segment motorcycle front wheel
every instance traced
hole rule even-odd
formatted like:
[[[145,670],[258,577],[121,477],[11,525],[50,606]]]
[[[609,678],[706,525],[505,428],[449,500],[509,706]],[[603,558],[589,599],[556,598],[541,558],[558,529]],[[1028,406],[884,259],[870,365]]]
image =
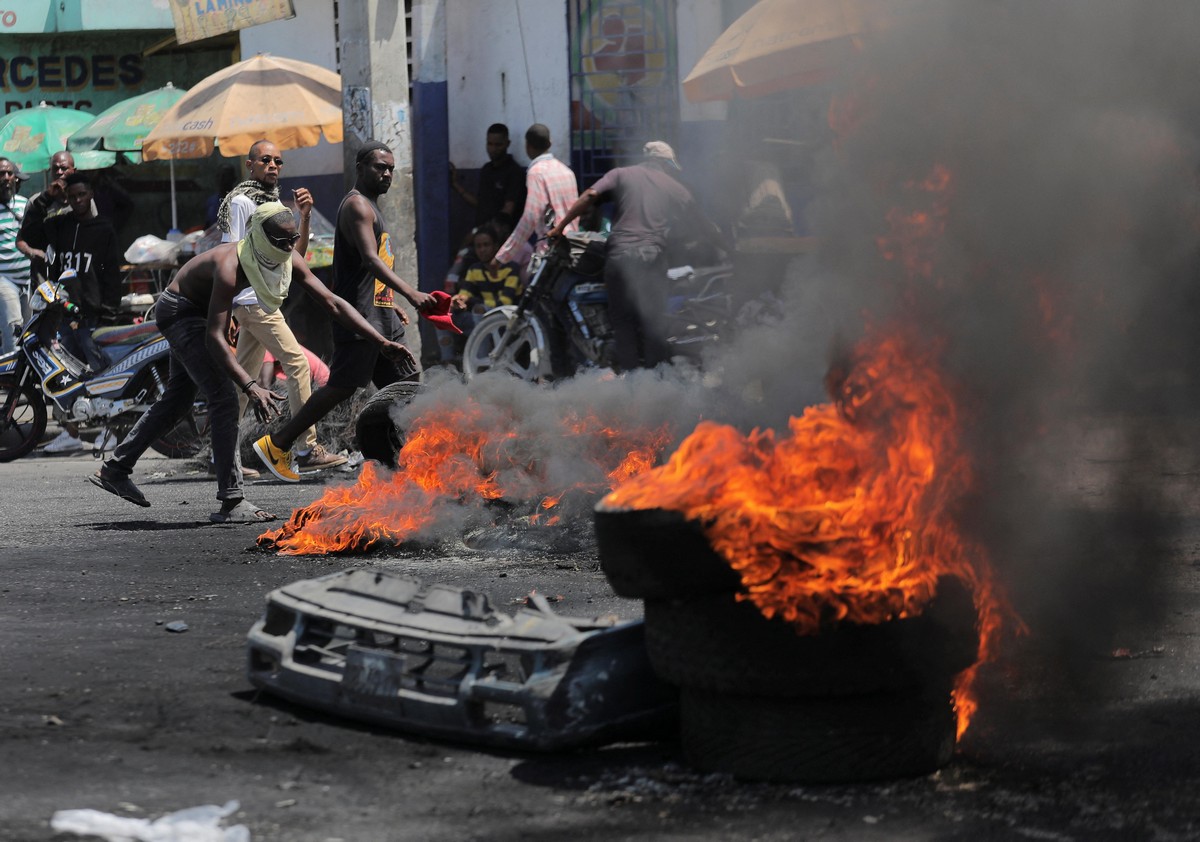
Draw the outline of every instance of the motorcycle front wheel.
[[[475,325],[465,343],[462,365],[464,375],[468,381],[487,372],[505,373],[535,383],[550,379],[553,374],[550,349],[546,333],[537,317],[527,312],[512,328],[514,335],[508,338],[510,320],[517,307],[509,305],[496,308],[483,315]]]
[[[0,462],[8,462],[26,455],[34,450],[40,442],[47,426],[47,408],[42,396],[31,381],[21,385],[16,378],[0,378]]]

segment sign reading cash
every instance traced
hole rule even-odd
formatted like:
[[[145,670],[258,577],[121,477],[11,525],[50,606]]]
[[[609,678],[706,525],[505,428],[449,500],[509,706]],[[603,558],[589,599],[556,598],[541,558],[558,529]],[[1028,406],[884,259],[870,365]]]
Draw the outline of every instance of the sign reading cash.
[[[183,44],[238,30],[254,25],[296,17],[292,0],[172,0],[171,9],[178,43]]]

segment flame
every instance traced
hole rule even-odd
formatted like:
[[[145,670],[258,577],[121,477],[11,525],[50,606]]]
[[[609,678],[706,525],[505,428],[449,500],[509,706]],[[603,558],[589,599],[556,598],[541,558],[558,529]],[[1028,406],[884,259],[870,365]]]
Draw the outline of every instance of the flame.
[[[453,407],[440,407],[416,417],[407,428],[396,471],[390,473],[366,462],[355,485],[329,488],[319,500],[294,512],[282,528],[264,533],[257,542],[285,554],[302,555],[365,550],[383,542],[397,543],[430,534],[462,508],[490,501],[538,501],[532,522],[551,527],[561,519],[555,514],[537,516],[560,505],[567,494],[599,495],[644,465],[653,465],[672,438],[669,428],[623,430],[589,412],[572,412],[554,420],[557,429],[534,436],[521,434],[519,421],[510,412],[469,401]],[[546,435],[570,440],[571,471],[547,468],[544,454],[558,452]]]
[[[885,260],[898,262],[909,279],[935,280],[936,246],[946,229],[953,189],[952,171],[943,164],[934,164],[925,178],[904,183],[905,192],[921,205],[913,208],[892,207],[885,215],[888,233],[877,238],[876,245]]]
[[[625,508],[668,508],[702,524],[711,544],[739,574],[750,599],[767,618],[780,616],[806,635],[831,622],[876,623],[917,615],[933,597],[939,576],[957,576],[972,589],[980,617],[980,658],[991,657],[1007,610],[995,587],[983,548],[965,538],[956,523],[956,508],[974,485],[973,465],[960,445],[961,412],[938,367],[938,347],[897,331],[870,331],[843,368],[836,366],[830,378],[832,402],[810,407],[790,421],[786,436],[758,428],[745,435],[729,426],[703,421],[662,466],[631,479],[606,496],[605,504]],[[955,690],[960,735],[965,730],[975,703],[969,692],[974,669],[962,675]]]

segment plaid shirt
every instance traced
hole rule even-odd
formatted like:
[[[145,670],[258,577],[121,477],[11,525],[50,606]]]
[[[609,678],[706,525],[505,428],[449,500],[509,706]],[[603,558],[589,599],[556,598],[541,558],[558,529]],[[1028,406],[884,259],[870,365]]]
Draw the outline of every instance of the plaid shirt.
[[[547,152],[533,159],[527,172],[527,197],[523,213],[513,232],[496,254],[496,260],[501,263],[513,261],[522,244],[535,232],[539,239],[544,237],[549,228],[543,221],[544,211],[547,206],[553,207],[555,219],[562,219],[579,196],[575,175],[570,168]],[[574,220],[565,230],[574,232],[579,226]]]

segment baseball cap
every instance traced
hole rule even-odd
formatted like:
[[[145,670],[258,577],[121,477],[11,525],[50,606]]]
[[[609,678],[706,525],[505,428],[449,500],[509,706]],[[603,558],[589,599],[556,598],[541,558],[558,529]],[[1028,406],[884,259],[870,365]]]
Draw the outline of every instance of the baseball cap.
[[[435,290],[430,293],[437,305],[431,312],[420,313],[439,329],[459,333],[463,332],[453,321],[451,314],[452,297],[446,292],[439,290]]]
[[[677,169],[681,168],[670,145],[663,141],[650,141],[645,144],[643,148],[643,155],[648,158],[657,158],[666,160]]]

